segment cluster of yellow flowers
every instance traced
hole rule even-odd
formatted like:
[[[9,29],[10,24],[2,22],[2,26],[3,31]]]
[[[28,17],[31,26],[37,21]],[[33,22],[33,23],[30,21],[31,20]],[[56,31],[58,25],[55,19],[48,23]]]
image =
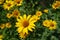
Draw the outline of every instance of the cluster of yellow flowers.
[[[0,4],[3,4],[3,8],[9,10],[14,6],[20,6],[22,4],[23,0],[9,0],[3,1],[5,0],[0,0]]]
[[[3,29],[6,27],[6,28],[10,28],[11,27],[11,23],[7,22],[9,23],[1,24],[0,23],[0,28]]]
[[[37,11],[36,14],[36,15],[31,16],[33,15],[28,15],[28,17],[25,13],[23,16],[19,16],[19,18],[17,18],[16,27],[18,27],[17,30],[21,38],[25,38],[29,33],[27,32],[29,31],[33,32],[33,28],[34,30],[36,25],[33,23],[37,22],[38,19],[39,21],[41,14],[42,16],[42,12],[41,11]]]
[[[44,22],[43,20],[43,24],[46,28],[47,27],[51,30],[56,29],[57,24],[56,21],[49,20],[45,20]]]
[[[0,35],[0,40],[2,40],[3,36],[4,35]]]
[[[20,13],[18,9],[14,9],[16,10],[13,10],[12,15],[11,13],[7,13],[6,17],[9,18],[13,17],[18,18],[20,15]]]
[[[60,6],[60,1],[55,1],[57,2],[53,3],[52,8],[55,9],[59,8]]]
[[[43,13],[40,11],[36,11],[36,14],[34,15],[28,15],[24,14],[23,16],[20,15],[20,11],[17,9],[15,9],[15,11],[14,9],[12,13],[7,13],[6,17],[9,18],[14,17],[18,20],[17,21],[15,26],[17,27],[17,32],[19,33],[19,37],[24,38],[28,35],[29,35],[29,31],[33,32],[33,28],[34,30],[36,26],[35,23],[36,22],[41,19],[40,18],[42,14]],[[9,10],[13,7],[16,6],[20,6],[21,5],[23,0],[6,0],[4,3],[4,0],[0,0],[0,4],[3,4],[3,8]],[[43,25],[51,30],[56,29],[56,25],[57,25],[56,21],[50,20],[45,20],[44,22],[43,20]],[[10,28],[11,26],[11,24],[9,22],[5,24],[1,24],[0,27],[2,29],[6,28],[4,27]],[[56,3],[53,3],[52,7],[55,9],[59,7],[60,7],[60,1],[56,1]],[[48,9],[45,9],[43,12],[48,13]],[[1,36],[0,35],[0,40],[1,40]]]

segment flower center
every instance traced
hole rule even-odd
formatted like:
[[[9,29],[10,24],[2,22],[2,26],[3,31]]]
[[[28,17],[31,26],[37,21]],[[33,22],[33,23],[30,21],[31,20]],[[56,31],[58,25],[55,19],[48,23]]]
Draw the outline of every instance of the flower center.
[[[37,14],[38,15],[40,15],[39,11]]]
[[[17,3],[19,4],[21,2],[18,1]]]
[[[18,15],[18,11],[14,11],[14,14],[17,15]]]
[[[20,0],[15,1],[19,4],[20,2]]]
[[[8,6],[11,6],[10,2],[9,4],[8,2]]]
[[[23,23],[23,26],[26,27],[30,24],[29,23],[26,19]]]
[[[49,25],[52,27],[54,27],[54,24]]]

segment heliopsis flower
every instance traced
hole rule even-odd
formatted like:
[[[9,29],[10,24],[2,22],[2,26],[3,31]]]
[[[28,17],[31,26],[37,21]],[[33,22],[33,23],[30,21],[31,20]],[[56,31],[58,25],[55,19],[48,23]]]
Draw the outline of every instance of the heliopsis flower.
[[[57,2],[52,4],[52,8],[56,9],[60,7],[60,1],[55,1]]]
[[[3,36],[4,35],[0,35],[0,40],[2,40]]]
[[[22,5],[23,0],[14,0],[14,1],[18,7],[19,6]]]
[[[8,13],[7,13],[6,17],[9,18],[13,17],[12,16],[12,14]]]
[[[3,4],[3,8],[9,10],[15,5],[14,1],[9,1]]]
[[[20,34],[19,32],[19,37],[23,38],[23,39],[27,37],[28,34],[25,34],[21,32]]]
[[[38,16],[41,16],[42,14],[42,12],[40,11],[36,11],[36,15]]]
[[[6,28],[5,27],[5,24],[1,24],[0,27],[2,29]]]
[[[56,21],[54,21],[50,20],[49,30],[50,28],[50,30],[55,29],[56,29],[56,25],[57,25]]]
[[[44,9],[43,12],[48,13],[48,9]]]
[[[56,29],[56,27],[57,23],[55,21],[49,20],[45,20],[43,23],[44,26],[49,28],[50,30],[55,29]]]
[[[33,30],[31,29],[35,29],[35,24],[34,24],[37,20],[35,19],[39,19],[35,17],[37,16],[33,16],[33,17],[30,15],[26,16],[28,15],[24,14],[23,17],[21,15],[19,20],[17,17],[16,27],[18,27],[17,31],[19,32],[17,33],[21,33],[22,31],[22,35],[27,34],[28,34],[28,30],[32,32]]]
[[[20,16],[20,13],[16,8],[12,13],[13,16],[17,18],[18,17]]]
[[[4,0],[0,0],[0,4],[3,4]]]
[[[9,28],[11,27],[11,25],[8,21],[8,23],[6,23],[6,27]]]
[[[43,23],[44,26],[49,27],[50,23],[50,21],[48,20],[44,20]]]

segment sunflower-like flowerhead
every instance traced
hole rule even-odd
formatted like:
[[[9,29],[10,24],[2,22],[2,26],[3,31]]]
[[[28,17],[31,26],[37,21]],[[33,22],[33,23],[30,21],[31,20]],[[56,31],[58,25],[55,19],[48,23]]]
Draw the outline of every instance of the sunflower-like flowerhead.
[[[49,30],[50,28],[50,30],[58,28],[56,27],[57,25],[56,21],[54,21],[50,20]]]
[[[15,9],[12,13],[13,16],[17,18],[20,16],[20,11],[19,13],[18,9]]]
[[[14,0],[14,1],[18,7],[19,6],[22,5],[23,0]]]
[[[28,30],[32,32],[33,30],[31,29],[35,29],[35,24],[34,24],[38,19],[38,17],[37,16],[33,16],[29,15],[28,16],[25,14],[22,16],[20,16],[20,19],[17,19],[16,26],[17,27],[19,28],[17,30],[19,34],[24,37],[26,33],[26,36],[28,34]],[[22,35],[21,34],[22,32]]]
[[[55,1],[57,2],[53,3],[52,8],[55,9],[59,8],[60,6],[60,1]]]
[[[41,16],[42,14],[42,12],[40,11],[36,11],[36,15],[38,16]]]
[[[44,26],[49,27],[50,21],[48,20],[44,20],[43,23]]]
[[[14,1],[6,1],[6,3],[4,3],[3,8],[9,10],[15,5]]]
[[[13,15],[9,13],[7,13],[6,17],[9,18],[11,18]]]
[[[56,21],[49,20],[45,20],[44,22],[43,20],[43,24],[46,28],[47,27],[51,30],[58,28],[56,27],[57,25]]]
[[[11,26],[12,25],[8,22],[7,24],[6,22],[6,28],[10,28]]]
[[[0,28],[3,29],[5,28],[5,24],[0,24]]]

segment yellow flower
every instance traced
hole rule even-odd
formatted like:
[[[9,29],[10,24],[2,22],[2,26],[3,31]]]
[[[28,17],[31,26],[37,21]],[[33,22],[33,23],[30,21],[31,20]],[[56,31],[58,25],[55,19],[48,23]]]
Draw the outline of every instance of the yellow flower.
[[[13,17],[12,16],[12,14],[8,13],[7,13],[6,17],[9,18]]]
[[[56,27],[57,23],[54,21],[50,20],[49,30],[50,28],[50,30],[55,29],[56,29]]]
[[[9,1],[5,3],[4,2],[3,8],[9,10],[15,5],[14,1]]]
[[[42,14],[42,12],[40,11],[36,11],[36,15],[38,16],[41,16]]]
[[[26,38],[28,34],[25,34],[21,32],[20,34],[19,32],[19,37],[24,38]]]
[[[5,27],[5,24],[1,24],[0,27],[2,29],[6,28]]]
[[[17,27],[19,28],[17,29],[18,33],[21,33],[22,31],[22,35],[27,34],[28,34],[28,30],[32,32],[33,30],[31,29],[35,29],[35,24],[34,24],[37,20],[35,19],[39,19],[34,16],[33,17],[30,15],[26,16],[26,14],[24,14],[22,18],[22,16],[20,16],[20,19],[17,19],[16,26]]]
[[[0,35],[0,40],[2,40],[3,36],[4,35]]]
[[[48,13],[48,9],[44,9],[43,12]]]
[[[45,20],[43,23],[43,25],[47,27],[51,30],[56,29],[56,27],[57,23],[55,21],[49,20]]]
[[[49,27],[50,21],[49,20],[45,20],[44,22],[43,20],[43,25],[47,27]]]
[[[16,8],[12,13],[13,16],[17,18],[18,17],[20,16],[20,13]]]
[[[0,4],[3,4],[4,0],[0,0]]]
[[[14,0],[14,1],[18,7],[19,6],[22,5],[23,0]]]
[[[6,27],[9,28],[11,27],[11,25],[8,21],[8,23],[6,23]]]
[[[56,3],[53,3],[52,8],[55,9],[59,8],[60,6],[60,1],[56,1]]]

